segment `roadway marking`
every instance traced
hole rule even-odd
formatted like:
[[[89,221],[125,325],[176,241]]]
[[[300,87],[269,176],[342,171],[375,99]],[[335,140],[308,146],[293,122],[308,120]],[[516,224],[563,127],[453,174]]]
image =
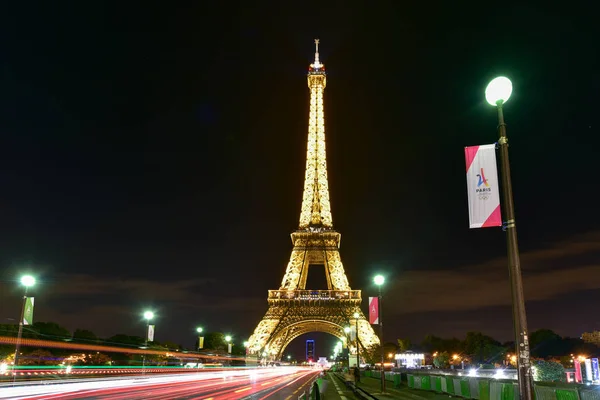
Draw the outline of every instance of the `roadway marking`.
[[[249,387],[242,389],[236,390],[235,393],[237,393],[245,391],[252,389],[251,385],[250,387]]]

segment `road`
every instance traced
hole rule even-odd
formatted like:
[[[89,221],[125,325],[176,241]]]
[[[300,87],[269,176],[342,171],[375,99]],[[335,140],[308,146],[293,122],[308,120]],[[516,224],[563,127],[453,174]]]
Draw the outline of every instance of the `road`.
[[[268,399],[297,399],[303,392],[308,390],[314,380],[318,377],[320,370],[290,367],[277,368],[212,372],[204,372],[181,374],[172,374],[164,376],[141,376],[122,378],[108,378],[88,379],[84,381],[60,383],[46,382],[39,384],[30,381],[27,385],[0,387],[0,399],[45,399],[122,399],[202,399],[206,400],[247,399],[257,400]]]

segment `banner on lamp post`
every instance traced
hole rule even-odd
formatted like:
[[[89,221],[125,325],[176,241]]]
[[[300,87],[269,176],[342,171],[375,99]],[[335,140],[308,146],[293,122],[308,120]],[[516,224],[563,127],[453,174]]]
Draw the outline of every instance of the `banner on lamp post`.
[[[502,222],[499,195],[499,186],[497,170],[495,143],[489,145],[471,146],[465,147],[466,174],[468,195],[469,223],[470,228],[480,228],[501,226]]]
[[[148,325],[147,339],[149,342],[153,342],[154,341],[155,325]]]
[[[583,381],[582,376],[581,363],[578,359],[574,359],[575,375],[575,382],[578,383],[582,383]]]
[[[378,297],[369,297],[369,320],[370,324],[379,324],[379,301]]]
[[[228,343],[228,353],[232,353],[232,343]]]
[[[26,297],[25,300],[22,325],[32,325],[33,323],[34,300],[34,297]]]
[[[203,348],[204,338],[203,336],[199,336],[198,341],[198,348],[201,349]]]

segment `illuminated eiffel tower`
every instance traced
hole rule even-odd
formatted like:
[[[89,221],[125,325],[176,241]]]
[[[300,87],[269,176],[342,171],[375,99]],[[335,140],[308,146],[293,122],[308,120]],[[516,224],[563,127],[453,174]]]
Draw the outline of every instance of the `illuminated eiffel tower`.
[[[310,90],[310,106],[305,180],[299,227],[291,236],[294,247],[279,290],[268,290],[268,310],[248,341],[248,356],[280,360],[285,347],[293,340],[303,334],[316,331],[329,333],[348,343],[351,355],[356,353],[354,332],[358,326],[358,337],[360,350],[379,344],[379,339],[360,309],[361,291],[350,288],[339,253],[341,235],[333,229],[327,177],[323,97],[326,81],[325,67],[319,60],[318,46],[319,41],[315,39],[316,49],[314,64],[310,64],[308,75],[308,86]],[[323,265],[329,290],[306,290],[306,283],[310,265]],[[344,331],[346,327],[351,329],[350,335]]]

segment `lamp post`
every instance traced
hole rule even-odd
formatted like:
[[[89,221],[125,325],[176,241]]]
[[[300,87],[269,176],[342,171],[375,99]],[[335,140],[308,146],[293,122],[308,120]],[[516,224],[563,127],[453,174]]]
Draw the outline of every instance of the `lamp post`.
[[[508,149],[508,142],[503,113],[503,106],[510,97],[512,90],[512,83],[507,77],[497,77],[490,82],[485,91],[485,97],[489,104],[497,107],[498,117],[498,132],[499,136],[498,143],[500,151],[505,225],[507,234],[507,248],[513,310],[513,320],[515,332],[515,342],[517,358],[517,368],[520,400],[529,400],[533,398],[533,389],[529,349],[527,322],[522,280],[514,210],[512,187]]]
[[[13,383],[16,378],[16,368],[18,365],[19,353],[22,335],[24,322],[28,288],[34,286],[36,282],[35,278],[30,275],[25,275],[21,277],[20,282],[25,288],[22,304],[21,314],[19,322],[18,332],[15,351],[14,362]]]
[[[378,313],[380,333],[381,351],[381,393],[385,393],[385,388],[386,384],[385,381],[384,358],[385,358],[384,353],[383,323],[382,320],[382,295],[381,286],[385,283],[385,278],[381,275],[376,275],[374,278],[374,282],[378,287]]]
[[[358,327],[358,321],[360,314],[357,312],[355,312],[353,316],[354,316],[355,320],[356,335],[355,339],[356,343],[356,356],[357,368],[361,369],[360,368],[360,364],[359,349]]]
[[[197,326],[196,331],[198,334],[198,350],[202,349],[203,347],[203,341],[204,337],[202,336],[201,335],[203,331],[203,329],[202,327],[198,327]]]
[[[225,336],[225,341],[227,342],[228,348],[228,352],[230,355],[232,351],[232,347],[231,340],[232,339],[230,335],[226,335],[228,336]]]
[[[350,340],[349,333],[351,332],[351,328],[349,326],[345,326],[344,328],[344,332],[346,335],[346,339],[344,342],[346,346],[346,351],[348,362],[348,371],[350,371]]]
[[[143,316],[146,321],[146,327],[145,340],[144,344],[145,350],[148,346],[150,325],[150,321],[154,318],[154,313],[151,311],[145,311],[143,315]],[[145,374],[145,352],[142,357],[143,359],[143,374]]]

